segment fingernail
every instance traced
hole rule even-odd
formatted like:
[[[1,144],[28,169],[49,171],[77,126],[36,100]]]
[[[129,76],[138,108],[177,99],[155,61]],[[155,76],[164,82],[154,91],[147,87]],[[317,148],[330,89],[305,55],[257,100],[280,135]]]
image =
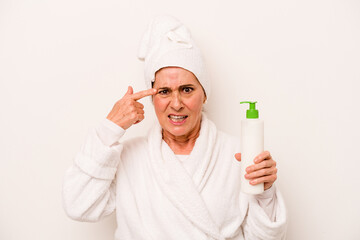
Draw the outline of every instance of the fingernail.
[[[256,182],[256,180],[252,180],[251,182],[250,180],[250,184],[255,184]]]

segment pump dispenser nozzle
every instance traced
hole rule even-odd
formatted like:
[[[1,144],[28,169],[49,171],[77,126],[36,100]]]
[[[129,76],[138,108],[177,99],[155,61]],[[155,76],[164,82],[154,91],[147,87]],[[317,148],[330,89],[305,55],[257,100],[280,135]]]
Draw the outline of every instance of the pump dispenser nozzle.
[[[250,109],[247,110],[246,114],[246,118],[251,119],[257,119],[259,118],[259,114],[257,108],[256,110],[255,104],[258,102],[244,101],[242,102],[240,102],[240,104],[247,103],[251,104],[250,105]]]

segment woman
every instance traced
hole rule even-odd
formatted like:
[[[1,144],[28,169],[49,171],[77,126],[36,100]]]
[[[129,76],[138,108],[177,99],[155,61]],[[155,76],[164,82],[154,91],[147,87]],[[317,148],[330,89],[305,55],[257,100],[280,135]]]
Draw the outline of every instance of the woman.
[[[280,193],[274,184],[277,172],[276,163],[267,151],[260,154],[248,170],[246,176],[254,185],[264,181],[265,193],[253,196],[240,193],[240,165],[241,155],[238,150],[240,145],[237,139],[217,130],[215,126],[202,111],[203,104],[210,95],[210,85],[199,49],[191,38],[189,30],[176,19],[169,16],[159,16],[152,21],[143,38],[138,57],[145,62],[145,78],[148,89],[134,93],[131,86],[125,94],[115,105],[105,120],[95,128],[90,130],[85,142],[75,159],[74,165],[65,173],[63,193],[64,208],[69,217],[81,221],[97,221],[110,214],[116,209],[118,227],[115,234],[115,239],[132,239],[136,240],[149,239],[285,239],[286,213],[284,204]],[[144,119],[143,105],[137,100],[151,95],[158,121],[150,131],[147,137],[136,138],[122,143],[117,142],[129,127],[140,122]]]

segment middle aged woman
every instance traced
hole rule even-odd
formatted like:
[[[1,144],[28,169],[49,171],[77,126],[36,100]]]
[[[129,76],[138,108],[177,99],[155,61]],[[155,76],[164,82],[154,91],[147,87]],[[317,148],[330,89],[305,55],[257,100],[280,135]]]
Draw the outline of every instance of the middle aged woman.
[[[187,28],[176,19],[169,16],[159,16],[152,21],[142,41],[139,54],[139,58],[145,61],[145,78],[148,89],[134,93],[130,86],[126,93],[115,105],[105,120],[95,128],[91,130],[81,150],[75,159],[74,165],[65,173],[63,193],[65,211],[71,218],[82,221],[98,221],[116,209],[117,222],[116,239],[165,239],[284,239],[286,227],[286,210],[281,194],[274,184],[277,174],[276,164],[268,151],[261,153],[247,171],[246,178],[251,179],[251,185],[264,182],[265,190],[262,194],[252,196],[240,193],[240,183],[241,179],[239,165],[241,158],[238,139],[218,130],[202,111],[203,105],[210,96],[210,83],[199,49],[193,41]],[[158,122],[157,121],[147,136],[121,142],[117,142],[129,127],[144,120],[144,107],[138,100],[151,95]]]

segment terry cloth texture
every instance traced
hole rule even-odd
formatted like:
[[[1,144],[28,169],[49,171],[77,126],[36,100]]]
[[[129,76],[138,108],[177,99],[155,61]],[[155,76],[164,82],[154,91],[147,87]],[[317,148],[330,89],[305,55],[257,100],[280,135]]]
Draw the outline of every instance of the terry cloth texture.
[[[164,67],[174,66],[183,68],[191,72],[195,75],[205,91],[207,98],[209,98],[211,90],[210,78],[207,73],[203,57],[199,48],[195,43],[191,36],[189,29],[185,26],[176,18],[168,15],[161,15],[152,19],[145,32],[141,41],[138,53],[138,58],[144,62],[144,74],[146,86],[148,89],[152,87],[152,84],[155,80],[155,72]]]
[[[116,124],[105,120],[95,128],[91,128],[85,141],[75,158],[74,163],[65,174],[63,186],[63,198],[64,208],[69,217],[81,221],[97,221],[110,214],[116,209],[117,228],[114,239],[149,240],[174,240],[227,239],[235,240],[246,239],[250,240],[261,239],[266,240],[285,239],[286,221],[286,208],[280,192],[276,185],[259,195],[252,196],[240,193],[240,164],[234,157],[234,153],[239,152],[239,139],[218,131],[215,125],[203,114],[199,136],[191,153],[186,161],[194,167],[184,167],[182,163],[162,138],[161,127],[156,120],[147,137],[140,137],[121,142],[117,142],[126,131],[119,128],[106,138],[102,139],[110,129],[116,130]]]

